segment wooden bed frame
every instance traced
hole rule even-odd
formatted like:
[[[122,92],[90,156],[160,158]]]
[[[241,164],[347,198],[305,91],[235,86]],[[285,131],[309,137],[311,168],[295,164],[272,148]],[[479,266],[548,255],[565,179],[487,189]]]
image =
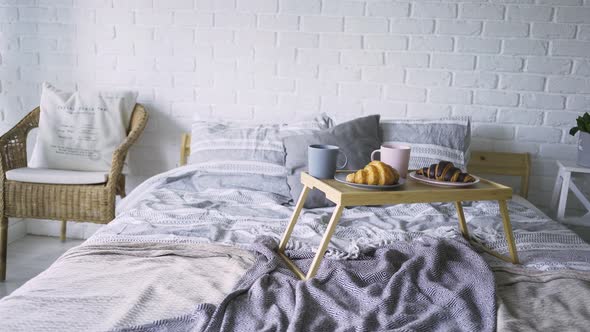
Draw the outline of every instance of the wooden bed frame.
[[[487,174],[500,175],[517,176],[521,177],[520,194],[523,198],[528,198],[529,180],[531,169],[531,161],[528,153],[511,153],[499,152],[473,151],[468,167],[468,171],[475,174]],[[188,156],[190,155],[190,150],[191,138],[190,134],[184,133],[181,138],[180,160],[179,165],[181,166],[186,165]]]
[[[527,153],[513,153],[497,152],[475,151],[472,154],[468,167],[468,171],[475,174],[488,174],[499,175],[518,176],[521,178],[520,189],[520,196],[528,198],[529,180],[531,169],[531,164],[530,155]]]
[[[179,166],[183,166],[187,164],[187,160],[189,155],[190,155],[191,135],[187,133],[183,133],[181,137],[180,156]]]

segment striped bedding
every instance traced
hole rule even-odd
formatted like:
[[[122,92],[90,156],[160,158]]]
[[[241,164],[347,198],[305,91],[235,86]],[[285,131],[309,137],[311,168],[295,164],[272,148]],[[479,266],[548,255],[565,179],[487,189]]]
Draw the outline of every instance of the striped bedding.
[[[208,298],[201,303],[198,297],[208,289],[224,296],[228,291],[215,276],[225,281],[239,276],[229,272],[238,259],[242,264],[240,273],[250,266],[247,255],[237,253],[235,247],[247,248],[261,236],[267,236],[277,241],[285,229],[293,210],[273,193],[240,189],[196,189],[200,172],[195,165],[188,165],[148,179],[121,202],[117,218],[94,235],[80,247],[73,249],[53,266],[12,295],[0,300],[0,319],[4,328],[11,331],[69,331],[112,330],[190,314],[189,300],[195,300],[193,308],[219,303],[220,297]],[[388,245],[408,241],[421,241],[426,236],[451,240],[459,236],[456,211],[451,203],[421,204],[346,208],[329,246],[326,258],[340,261],[360,258],[363,254]],[[511,200],[509,209],[522,268],[531,271],[555,272],[577,270],[585,275],[590,274],[590,246],[572,232],[525,204]],[[496,202],[473,202],[465,205],[464,212],[472,237],[503,254],[508,251]],[[304,210],[286,249],[311,253],[318,246],[330,218],[332,208]],[[482,254],[492,270],[508,268],[510,264]],[[569,305],[568,298],[548,298],[544,303]],[[183,302],[172,302],[168,295],[170,291],[182,295]],[[567,317],[576,317],[579,311],[572,309]],[[320,273],[330,273],[322,265]],[[208,269],[215,269],[216,274],[206,273]],[[116,273],[101,273],[112,268]],[[225,245],[232,245],[231,253]]]
[[[277,196],[268,192],[230,189],[195,189],[196,179],[202,173],[192,164],[156,176],[146,181],[138,187],[118,205],[119,213],[115,221],[95,234],[88,242],[130,242],[221,243],[242,246],[252,244],[256,237],[264,235],[279,239],[288,223],[294,207],[283,204]],[[411,240],[424,236],[452,238],[459,236],[456,210],[453,203],[421,203],[384,206],[362,206],[345,209],[328,248],[327,257],[337,259],[351,259],[385,244]],[[509,203],[509,210],[520,257],[525,266],[543,270],[570,268],[590,271],[590,260],[585,258],[590,252],[590,246],[575,234],[562,225],[550,219],[521,197]],[[501,253],[508,253],[508,247],[503,234],[502,220],[497,202],[483,201],[479,202],[464,202],[464,210],[471,236],[477,241]],[[321,239],[334,208],[316,208],[303,211],[286,249],[314,251]],[[488,264],[503,266],[509,264],[487,255]]]
[[[195,121],[192,126],[191,154],[188,161],[200,171],[195,181],[197,189],[216,188],[230,188],[265,191],[281,197],[284,202],[288,202],[291,198],[286,177],[288,172],[285,166],[285,149],[283,143],[285,137],[306,134],[331,127],[333,122],[328,116],[322,115],[314,119],[290,124],[254,124],[245,122]],[[380,127],[383,142],[410,145],[412,149],[409,167],[413,169],[424,167],[442,160],[448,160],[465,171],[469,157],[470,139],[470,117],[450,117],[439,119],[390,119],[381,120]]]
[[[382,119],[380,125],[383,136],[383,142],[407,145],[412,146],[409,168],[416,169],[428,166],[441,160],[447,160],[453,162],[455,166],[465,171],[470,155],[471,131],[469,117],[449,117],[438,119]]]
[[[227,122],[197,121],[193,123],[191,131],[191,153],[189,157],[189,163],[195,165],[201,172],[197,182],[203,188],[238,188],[252,190],[261,190],[285,197],[287,202],[290,198],[289,188],[286,179],[287,171],[285,167],[285,151],[282,139],[289,136],[307,134],[319,130],[329,128],[332,124],[332,120],[324,114],[312,120],[299,122],[291,124],[257,124],[234,122]]]

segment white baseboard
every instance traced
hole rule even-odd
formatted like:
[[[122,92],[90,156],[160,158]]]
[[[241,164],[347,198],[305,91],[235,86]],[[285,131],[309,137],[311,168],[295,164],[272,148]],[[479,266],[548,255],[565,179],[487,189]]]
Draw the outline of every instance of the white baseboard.
[[[61,221],[48,220],[26,219],[26,234],[49,236],[60,237]],[[74,239],[87,239],[97,231],[103,225],[91,223],[71,222],[67,222],[67,226],[66,237]]]
[[[27,229],[26,220],[18,218],[19,219],[13,218],[9,218],[8,239],[7,238],[8,244],[9,244],[22,238],[27,234]]]

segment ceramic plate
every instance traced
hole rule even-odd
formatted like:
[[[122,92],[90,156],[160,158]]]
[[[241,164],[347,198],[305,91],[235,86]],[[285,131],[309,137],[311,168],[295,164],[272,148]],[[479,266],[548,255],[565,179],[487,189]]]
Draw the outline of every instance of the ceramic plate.
[[[479,178],[473,175],[470,175],[475,178],[474,182],[461,183],[457,182],[449,182],[436,180],[428,178],[422,175],[416,174],[415,170],[414,172],[410,173],[409,176],[417,181],[427,184],[436,186],[445,187],[468,187],[473,185],[479,182],[480,180]]]
[[[353,183],[346,181],[346,176],[352,172],[340,172],[335,175],[334,179],[339,182],[343,183],[349,186],[361,189],[370,190],[392,190],[401,187],[405,183],[405,179],[400,178],[399,183],[391,185],[375,185],[359,184]]]

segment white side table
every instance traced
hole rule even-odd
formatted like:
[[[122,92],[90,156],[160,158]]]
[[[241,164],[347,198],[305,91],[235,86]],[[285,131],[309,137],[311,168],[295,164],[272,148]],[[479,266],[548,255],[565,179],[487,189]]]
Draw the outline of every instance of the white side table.
[[[575,161],[556,161],[559,168],[552,194],[551,206],[554,210],[557,205],[557,212],[556,216],[558,221],[563,221],[564,219],[566,204],[569,190],[571,190],[584,206],[589,212],[583,217],[590,216],[590,201],[584,195],[572,179],[572,173],[583,173],[590,174],[590,168],[578,166]]]

